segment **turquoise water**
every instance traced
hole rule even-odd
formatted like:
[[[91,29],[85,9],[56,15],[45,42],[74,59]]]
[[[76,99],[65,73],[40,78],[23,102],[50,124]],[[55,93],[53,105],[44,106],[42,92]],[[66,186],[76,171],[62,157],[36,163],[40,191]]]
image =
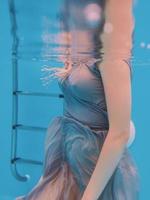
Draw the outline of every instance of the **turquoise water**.
[[[49,85],[43,85],[41,78],[42,76],[41,67],[46,65],[61,66],[65,49],[65,44],[62,45],[57,34],[61,29],[54,16],[54,10],[59,9],[60,1],[58,0],[51,6],[50,1],[42,0],[37,1],[31,0],[30,3],[17,0],[9,2],[15,4],[15,10],[10,14],[8,1],[0,0],[0,20],[1,24],[0,35],[0,56],[1,54],[0,67],[1,76],[0,83],[0,95],[1,103],[0,116],[1,122],[0,141],[1,145],[0,152],[0,170],[1,174],[0,185],[0,200],[13,200],[15,196],[18,196],[26,193],[35,185],[39,178],[42,171],[42,164],[17,163],[17,171],[22,177],[28,176],[27,182],[18,180],[10,163],[11,155],[12,115],[13,108],[12,103],[12,76],[13,70],[11,52],[14,51],[13,58],[17,59],[18,69],[18,90],[21,91],[44,93],[45,94],[50,93],[54,94],[53,97],[43,96],[20,95],[18,99],[18,123],[28,126],[32,126],[46,128],[53,117],[62,113],[62,99],[57,96],[60,92],[58,86],[55,81]],[[134,11],[136,22],[136,27],[134,35],[134,42],[133,71],[134,71],[133,84],[132,118],[136,127],[136,139],[131,147],[132,152],[139,168],[141,180],[141,185],[140,200],[144,200],[149,199],[149,188],[148,180],[150,168],[149,153],[149,141],[150,137],[147,133],[149,129],[149,103],[150,97],[149,92],[149,63],[150,45],[148,21],[149,17],[148,10],[150,3],[146,0],[142,2],[136,2]],[[17,148],[16,155],[20,158],[35,160],[41,162],[43,161],[43,148],[45,131],[23,130],[19,129],[18,132]],[[16,17],[16,24],[12,20]],[[12,22],[14,26],[11,30]],[[17,40],[13,40],[14,36]]]

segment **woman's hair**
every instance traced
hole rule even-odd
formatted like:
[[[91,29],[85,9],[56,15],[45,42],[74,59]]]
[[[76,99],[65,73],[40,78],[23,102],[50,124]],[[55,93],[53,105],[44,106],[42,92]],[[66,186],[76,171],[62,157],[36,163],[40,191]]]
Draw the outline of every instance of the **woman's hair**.
[[[45,76],[41,78],[45,83],[46,84],[47,84],[54,79],[58,79],[62,81],[64,81],[70,73],[70,72],[72,68],[72,66],[67,64],[67,62],[64,63],[66,64],[62,67],[56,67],[46,66],[42,66],[42,67],[41,71],[45,73],[47,75],[43,75]]]
[[[94,40],[93,40],[95,48],[94,47],[93,54],[96,56],[91,55],[90,58],[84,58],[79,55],[80,56],[73,55],[73,58],[72,55],[72,47],[68,46],[72,43],[71,39],[75,40],[74,39],[70,32],[70,27],[68,26],[72,25],[68,19],[74,17],[71,10],[73,8],[77,10],[78,12],[78,5],[81,11],[82,5],[83,4],[84,6],[85,2],[84,0],[79,3],[77,2],[71,2],[70,0],[69,4],[64,3],[64,4],[59,13],[57,17],[59,18],[61,26],[62,31],[63,29],[63,33],[62,35],[60,34],[59,40],[63,39],[63,44],[67,45],[65,51],[65,58],[61,59],[63,66],[59,67],[46,66],[42,66],[42,71],[46,73],[46,76],[42,79],[47,82],[55,78],[61,79],[61,81],[64,81],[68,76],[71,72],[73,64],[74,66],[76,65],[77,66],[83,63],[90,65],[94,62],[100,59],[100,50],[102,47],[101,41],[99,39],[100,32],[102,32],[105,20],[104,13],[104,9],[106,1],[107,0],[103,0],[99,2],[95,1],[96,4],[97,2],[99,6],[103,8],[101,14],[101,18],[102,20],[97,23],[96,30],[94,34]],[[83,25],[82,20],[78,20],[76,26],[77,29],[81,29],[82,31]],[[87,6],[89,1],[90,4],[90,0],[89,0],[86,3]],[[85,21],[85,29],[87,25]],[[75,37],[80,37],[80,35],[79,35]],[[70,9],[67,8],[69,7]]]
[[[89,58],[84,58],[80,59],[76,58],[71,60],[72,59],[69,59],[63,62],[64,64],[64,66],[58,67],[46,66],[42,66],[42,67],[41,71],[47,74],[45,75],[43,76],[45,77],[40,78],[46,83],[44,84],[48,84],[51,80],[55,79],[59,79],[62,82],[69,76],[71,72],[73,67],[78,67],[85,64],[88,65],[92,65],[98,61],[99,61],[103,60],[100,58],[96,58],[93,57]]]

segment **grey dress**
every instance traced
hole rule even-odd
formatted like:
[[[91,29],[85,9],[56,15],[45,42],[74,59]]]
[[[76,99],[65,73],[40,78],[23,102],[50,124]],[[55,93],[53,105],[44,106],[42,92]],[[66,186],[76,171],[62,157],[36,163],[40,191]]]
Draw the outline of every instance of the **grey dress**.
[[[98,38],[103,29],[103,25],[105,20],[103,13],[105,6],[105,1],[103,0],[96,1],[92,0],[82,0],[78,1],[68,0],[70,1],[64,0],[62,6],[61,12],[58,15],[64,29],[70,33],[71,33],[72,38],[70,46],[71,52],[70,56],[72,63],[72,68],[68,72],[66,77],[62,82],[62,79],[58,79],[58,83],[62,92],[64,95],[63,115],[55,117],[49,124],[45,140],[45,152],[43,173],[40,180],[28,194],[15,198],[18,200],[81,200],[84,191],[90,179],[109,129],[108,117],[105,96],[101,74],[97,66],[97,62],[101,60],[103,52],[99,53],[102,46],[101,42]],[[122,157],[118,165],[98,200],[139,200],[139,183],[138,170],[134,160],[130,153],[129,148],[126,148]],[[129,62],[125,60],[128,64],[131,71],[131,66]]]

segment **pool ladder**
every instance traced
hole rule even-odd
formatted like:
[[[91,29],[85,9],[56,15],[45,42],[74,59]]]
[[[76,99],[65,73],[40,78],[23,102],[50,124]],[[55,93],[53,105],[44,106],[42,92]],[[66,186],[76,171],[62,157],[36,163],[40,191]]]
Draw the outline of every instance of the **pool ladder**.
[[[17,35],[17,25],[15,11],[15,7],[14,2],[13,0],[9,0],[8,2],[11,25],[11,32],[13,41],[12,44],[12,94],[12,115],[11,144],[10,165],[11,171],[13,175],[17,180],[26,182],[30,177],[29,175],[22,175],[18,172],[17,167],[17,163],[26,163],[34,165],[42,165],[43,163],[44,162],[30,159],[25,159],[17,155],[17,148],[18,140],[17,133],[18,135],[18,130],[23,130],[30,131],[32,130],[38,132],[45,132],[46,128],[41,127],[27,126],[22,124],[18,124],[18,97],[22,95],[23,96],[32,96],[53,97],[64,98],[64,94],[58,94],[37,92],[19,91],[18,88],[18,62],[17,58],[18,52],[19,39]]]
[[[12,97],[12,122],[11,141],[11,159],[10,157],[11,165],[11,170],[13,175],[17,180],[22,181],[26,181],[29,179],[29,175],[22,175],[18,172],[17,167],[17,163],[26,163],[36,165],[42,165],[43,163],[44,162],[29,159],[25,159],[17,155],[17,146],[18,142],[17,138],[18,130],[22,130],[38,132],[45,132],[46,130],[46,128],[41,127],[27,126],[22,124],[18,124],[18,97],[21,96],[35,96],[49,97],[64,98],[63,94],[44,93],[38,92],[34,92],[18,91],[18,69],[17,60],[12,58],[13,71],[12,76],[12,84],[13,88]]]
[[[13,104],[12,109],[12,123],[11,142],[11,159],[10,157],[11,163],[11,170],[13,175],[17,180],[22,181],[26,181],[31,177],[28,175],[24,175],[24,176],[19,173],[17,169],[17,163],[26,163],[36,165],[42,165],[43,163],[42,161],[38,161],[29,159],[25,159],[17,155],[17,145],[18,143],[17,138],[18,130],[22,130],[31,131],[41,132],[41,133],[46,131],[46,128],[41,127],[27,126],[22,124],[18,124],[18,98],[20,95],[29,96],[34,96],[53,97],[64,98],[63,94],[58,94],[44,93],[32,92],[18,91],[17,88],[17,65],[14,65],[13,68],[13,78],[12,76],[13,81],[13,85],[12,104]]]

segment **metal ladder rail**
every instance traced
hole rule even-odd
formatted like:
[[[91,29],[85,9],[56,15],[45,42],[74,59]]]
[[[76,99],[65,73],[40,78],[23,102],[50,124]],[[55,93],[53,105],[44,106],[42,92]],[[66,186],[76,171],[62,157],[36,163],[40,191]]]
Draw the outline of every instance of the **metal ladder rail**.
[[[13,97],[12,118],[12,125],[11,144],[11,159],[10,157],[11,163],[11,170],[14,177],[20,181],[26,181],[30,178],[29,177],[28,175],[23,176],[20,174],[19,173],[17,169],[17,163],[26,163],[36,165],[42,165],[43,163],[44,162],[29,159],[25,159],[17,156],[17,144],[18,144],[17,140],[18,130],[24,130],[29,131],[33,130],[37,132],[46,132],[46,128],[40,127],[31,126],[27,126],[20,124],[17,123],[18,119],[18,96],[21,95],[27,95],[38,96],[49,97],[53,97],[64,98],[64,95],[62,94],[55,94],[43,93],[39,93],[33,92],[33,93],[18,91],[14,91],[13,93]]]
[[[18,130],[33,130],[39,132],[45,132],[46,128],[41,127],[37,127],[27,126],[20,124],[18,124],[18,96],[21,95],[25,95],[25,96],[29,95],[36,96],[51,97],[64,98],[64,94],[58,94],[46,93],[36,92],[18,91],[18,69],[17,52],[19,43],[19,39],[16,32],[17,28],[16,18],[15,13],[15,9],[14,0],[8,0],[9,9],[11,24],[11,32],[13,40],[12,49],[12,67],[13,71],[12,72],[12,91],[13,89],[12,96],[12,121],[11,140],[11,144],[10,163],[10,169],[13,175],[17,180],[26,182],[29,178],[28,175],[22,175],[18,172],[17,167],[17,163],[25,163],[37,165],[42,165],[43,163],[44,162],[29,159],[25,159],[20,157],[17,157],[17,138]]]

